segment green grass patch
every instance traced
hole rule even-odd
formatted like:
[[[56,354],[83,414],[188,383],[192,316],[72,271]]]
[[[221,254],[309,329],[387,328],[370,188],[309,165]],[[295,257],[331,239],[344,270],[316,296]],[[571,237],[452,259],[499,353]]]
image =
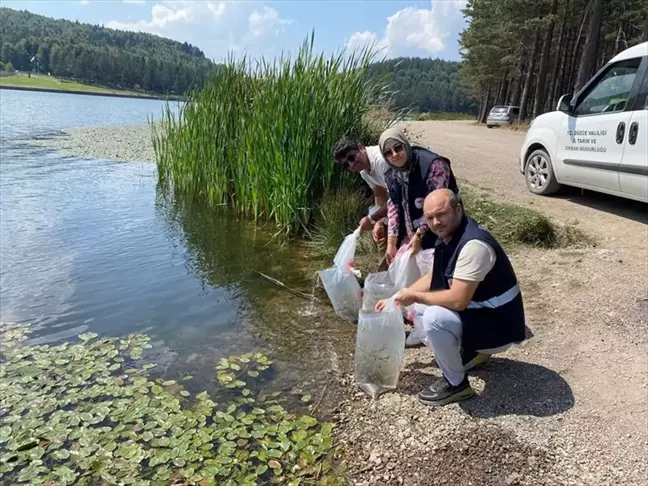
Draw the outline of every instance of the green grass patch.
[[[80,334],[78,343],[65,342],[54,346],[27,344],[29,329],[26,325],[0,324],[0,408],[4,413],[0,426],[0,484],[154,484],[246,485],[265,484],[342,484],[334,475],[331,459],[333,451],[332,423],[319,423],[312,415],[290,414],[278,400],[279,393],[263,394],[256,385],[269,372],[274,363],[260,352],[222,359],[215,367],[215,376],[227,399],[217,404],[207,392],[191,393],[183,387],[192,377],[183,377],[181,381],[150,376],[156,364],[145,364],[141,359],[145,349],[152,347],[149,336],[135,333],[122,338],[105,338],[93,333]],[[311,396],[303,396],[301,402],[310,403]]]
[[[204,90],[190,94],[190,100],[176,117],[168,108],[160,126],[154,129],[153,141],[160,183],[171,186],[173,190],[211,205],[226,205],[254,219],[275,222],[282,234],[295,235],[308,230],[313,221],[314,212],[325,194],[342,186],[345,180],[354,176],[333,164],[331,150],[335,142],[345,134],[358,137],[364,143],[376,143],[377,126],[370,126],[366,115],[385,97],[386,89],[378,80],[368,77],[368,68],[375,56],[369,49],[327,57],[313,54],[313,36],[302,45],[295,59],[283,56],[270,63],[264,60],[251,64],[244,58],[237,61],[230,59],[216,71]]]
[[[366,215],[368,209],[372,202],[366,191],[360,188],[343,187],[337,190],[328,191],[322,199],[315,213],[314,226],[309,244],[318,254],[330,256],[334,255],[344,238],[358,227],[359,220]]]
[[[49,89],[63,91],[76,91],[97,93],[110,94],[119,94],[144,95],[140,93],[118,90],[85,84],[57,78],[52,76],[36,75],[29,76],[22,74],[18,74],[12,76],[4,77],[0,77],[0,86],[29,88],[40,89]]]
[[[461,187],[463,200],[466,213],[480,223],[504,245],[524,245],[542,248],[559,248],[571,246],[593,245],[594,241],[591,237],[580,230],[571,226],[556,224],[547,217],[535,210],[513,204],[496,202],[472,188],[467,188],[464,183]]]

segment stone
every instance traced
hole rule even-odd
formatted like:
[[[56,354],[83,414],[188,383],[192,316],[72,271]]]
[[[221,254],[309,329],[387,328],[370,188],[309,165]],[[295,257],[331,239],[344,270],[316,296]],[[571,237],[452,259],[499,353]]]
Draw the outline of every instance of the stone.
[[[516,484],[521,478],[521,476],[519,473],[513,472],[506,477],[505,482],[506,485],[509,486]]]

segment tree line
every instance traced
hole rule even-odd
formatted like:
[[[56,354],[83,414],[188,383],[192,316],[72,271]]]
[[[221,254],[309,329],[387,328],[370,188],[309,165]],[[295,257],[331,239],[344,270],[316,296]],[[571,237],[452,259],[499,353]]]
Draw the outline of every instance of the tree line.
[[[409,108],[420,113],[435,112],[447,112],[476,114],[480,103],[465,86],[461,83],[460,74],[461,67],[459,62],[448,61],[437,59],[413,58],[398,58],[372,64],[369,70],[370,76],[382,76],[384,81],[392,92],[393,107],[399,109]]]
[[[520,107],[519,120],[527,120],[554,109],[561,95],[575,93],[590,79],[592,75],[616,54],[648,38],[648,2],[644,0],[468,0],[464,13],[470,25],[460,34],[463,81],[470,87],[471,93],[479,99],[479,119],[484,122],[491,107],[500,104],[516,105]]]
[[[6,70],[15,69],[21,71],[42,73],[73,80],[119,89],[143,90],[148,92],[180,95],[193,87],[203,86],[214,64],[195,46],[148,34],[122,31],[71,21],[54,19],[24,11],[0,7],[0,61]]]

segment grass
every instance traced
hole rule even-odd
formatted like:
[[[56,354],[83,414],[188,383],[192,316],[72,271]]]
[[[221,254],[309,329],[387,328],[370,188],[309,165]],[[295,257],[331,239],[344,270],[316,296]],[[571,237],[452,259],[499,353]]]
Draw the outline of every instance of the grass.
[[[367,214],[367,209],[370,205],[371,201],[366,192],[360,189],[344,187],[338,190],[327,192],[322,199],[316,211],[314,222],[314,229],[311,236],[310,246],[319,254],[333,256],[344,238],[356,228],[360,219]]]
[[[191,103],[186,104],[177,116],[168,108],[160,127],[153,127],[153,141],[160,183],[171,186],[173,190],[212,205],[226,205],[254,219],[275,222],[280,234],[295,235],[307,231],[312,225],[315,210],[326,193],[342,186],[351,174],[332,163],[331,147],[343,134],[354,136],[366,143],[374,143],[378,131],[387,127],[371,125],[365,116],[380,102],[386,91],[379,81],[368,78],[367,70],[375,55],[368,49],[326,57],[312,53],[314,39],[311,35],[302,45],[295,59],[282,56],[271,63],[262,60],[249,64],[246,58],[237,61],[230,59],[213,76],[202,91],[189,94]]]
[[[52,76],[38,75],[32,75],[29,77],[23,73],[6,77],[0,77],[0,87],[16,87],[36,89],[47,89],[56,90],[64,92],[69,91],[75,91],[95,93],[110,94],[135,95],[142,96],[142,93],[105,88],[57,78]]]
[[[594,245],[594,240],[589,236],[577,228],[556,224],[539,212],[519,205],[496,202],[474,189],[463,184],[461,188],[464,205],[467,214],[483,225],[504,246],[522,245],[550,249],[577,246]]]

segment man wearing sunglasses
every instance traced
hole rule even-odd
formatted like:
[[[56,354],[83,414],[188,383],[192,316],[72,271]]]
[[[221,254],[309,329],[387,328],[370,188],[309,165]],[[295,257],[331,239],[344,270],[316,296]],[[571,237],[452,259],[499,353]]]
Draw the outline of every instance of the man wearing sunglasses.
[[[359,225],[363,231],[372,231],[374,241],[381,243],[385,241],[388,192],[384,174],[389,168],[384,159],[378,146],[366,146],[348,137],[344,137],[335,144],[333,151],[333,155],[335,162],[360,175],[370,187],[374,196],[375,205],[369,211],[368,215],[360,220]]]

